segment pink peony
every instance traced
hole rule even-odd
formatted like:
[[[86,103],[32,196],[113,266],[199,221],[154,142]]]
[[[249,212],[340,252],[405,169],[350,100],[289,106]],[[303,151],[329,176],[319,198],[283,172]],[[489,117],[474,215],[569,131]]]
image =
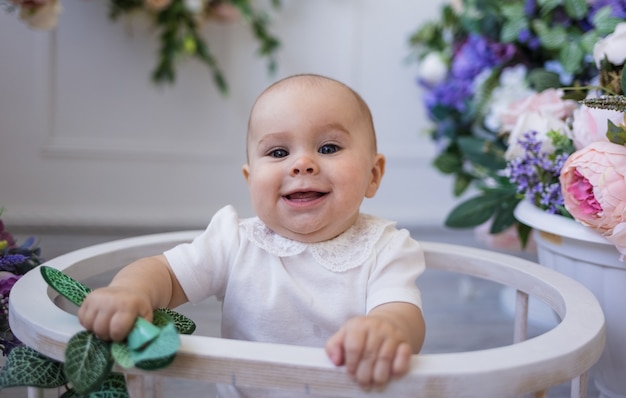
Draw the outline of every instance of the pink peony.
[[[626,253],[626,147],[606,141],[593,142],[586,147],[573,153],[568,159],[562,169],[560,179],[565,206],[575,219],[599,232],[615,245],[621,254],[622,262]]]
[[[541,92],[529,96],[521,100],[512,102],[505,111],[501,112],[501,122],[503,131],[510,132],[515,126],[522,115],[532,112],[558,119],[563,120],[570,116],[577,107],[577,102],[572,100],[562,100],[562,90],[552,89],[548,89]]]
[[[584,105],[573,112],[572,133],[573,139],[576,149],[581,149],[593,142],[600,141],[608,141],[606,136],[609,120],[617,125],[621,125],[625,124],[624,114],[618,111],[605,109],[591,108]]]

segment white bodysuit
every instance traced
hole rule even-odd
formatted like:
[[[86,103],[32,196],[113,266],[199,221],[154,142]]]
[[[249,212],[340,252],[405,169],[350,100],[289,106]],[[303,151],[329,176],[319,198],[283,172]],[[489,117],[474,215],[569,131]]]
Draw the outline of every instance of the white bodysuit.
[[[352,227],[334,239],[317,243],[303,243],[285,238],[273,232],[257,218],[240,219],[232,206],[227,206],[218,211],[205,231],[190,243],[180,245],[164,253],[170,265],[190,302],[197,303],[214,294],[222,303],[222,338],[319,347],[350,318],[365,315],[376,306],[391,302],[409,302],[421,308],[420,293],[416,285],[416,279],[425,269],[423,252],[419,243],[412,239],[407,230],[398,230],[392,222],[362,213]]]

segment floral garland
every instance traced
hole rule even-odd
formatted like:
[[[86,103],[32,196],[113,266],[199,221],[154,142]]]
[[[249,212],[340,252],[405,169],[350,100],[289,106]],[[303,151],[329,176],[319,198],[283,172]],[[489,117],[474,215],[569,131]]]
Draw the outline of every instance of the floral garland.
[[[488,226],[489,234],[515,233],[523,247],[528,240],[530,228],[516,221],[513,210],[525,197],[547,212],[576,217],[577,212],[569,206],[560,178],[561,170],[570,154],[597,140],[610,141],[614,145],[624,129],[624,106],[619,104],[623,95],[622,68],[626,57],[624,41],[626,30],[620,23],[626,20],[626,0],[508,0],[464,0],[443,7],[440,20],[422,25],[411,38],[419,64],[418,83],[424,91],[424,104],[432,126],[429,131],[438,152],[433,164],[439,171],[454,176],[454,193],[457,197],[472,191],[473,196],[463,201],[450,212],[445,222],[447,226],[462,228]],[[600,109],[589,110],[595,101],[599,101]],[[607,123],[607,113],[611,107],[615,110]],[[592,98],[609,94],[612,100]]]
[[[259,43],[258,55],[267,58],[270,73],[276,69],[276,53],[280,46],[280,41],[268,30],[269,20],[267,13],[257,10],[252,6],[253,0],[109,0],[109,15],[112,20],[117,20],[123,16],[138,12],[146,13],[153,21],[159,33],[160,47],[156,66],[152,72],[152,80],[157,84],[174,84],[176,77],[175,63],[182,57],[187,56],[194,57],[206,65],[212,73],[213,81],[223,94],[228,91],[228,86],[224,75],[201,32],[201,25],[207,21],[213,20],[225,22],[231,22],[241,19],[250,26],[254,36]],[[4,3],[9,2],[5,8],[11,10],[19,10],[20,18],[33,28],[49,30],[56,27],[61,9],[60,0],[0,0]],[[272,9],[280,8],[280,0],[271,0]]]
[[[4,356],[8,356],[12,349],[21,345],[21,343],[13,334],[10,328],[9,321],[9,307],[10,293],[15,283],[25,274],[42,263],[40,256],[40,248],[38,247],[34,238],[30,238],[21,245],[18,245],[12,234],[6,230],[3,222],[0,218],[0,349]],[[0,209],[0,217],[2,213],[2,209]]]

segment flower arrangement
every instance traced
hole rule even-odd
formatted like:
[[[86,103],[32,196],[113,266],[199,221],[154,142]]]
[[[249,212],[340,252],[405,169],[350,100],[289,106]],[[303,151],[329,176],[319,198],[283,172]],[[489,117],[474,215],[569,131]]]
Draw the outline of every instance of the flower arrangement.
[[[454,196],[475,193],[470,198],[462,201],[451,211],[444,223],[450,227],[467,228],[488,225],[490,234],[508,233],[514,228],[522,248],[527,244],[530,228],[516,221],[513,212],[518,203],[526,197],[545,211],[583,221],[568,189],[573,178],[563,179],[570,165],[567,161],[572,153],[600,139],[613,146],[624,129],[624,117],[622,69],[626,55],[626,23],[626,0],[508,0],[466,0],[442,7],[440,20],[425,24],[410,38],[419,63],[418,83],[424,91],[424,104],[432,126],[428,132],[438,148],[434,166],[442,172],[454,176]],[[595,185],[585,203],[592,203],[591,196],[602,202],[606,198]],[[594,217],[605,218],[604,213],[592,207],[596,211],[585,210]],[[626,202],[626,191],[611,193],[619,195],[617,201]],[[592,185],[602,183],[592,178],[587,181]],[[621,218],[614,214],[612,220]]]
[[[268,29],[269,21],[268,14],[253,7],[253,0],[109,0],[109,16],[113,20],[136,13],[142,13],[151,18],[159,33],[160,43],[157,64],[152,73],[152,80],[157,84],[174,83],[176,78],[175,65],[180,58],[188,56],[194,57],[206,65],[212,73],[213,80],[222,93],[226,93],[228,89],[224,75],[201,32],[201,25],[208,20],[231,22],[241,19],[250,26],[253,34],[259,43],[258,55],[268,58],[268,68],[271,73],[276,69],[276,53],[281,43]],[[30,26],[37,29],[52,29],[56,27],[61,8],[60,0],[1,0],[9,10],[19,10],[20,18]],[[280,0],[271,0],[272,8],[276,9],[280,7]]]
[[[11,233],[5,229],[4,224],[0,218],[0,350],[4,356],[8,356],[13,349],[21,345],[21,342],[15,337],[11,331],[8,318],[10,293],[14,285],[17,281],[22,276],[32,269],[41,264],[40,249],[36,244],[35,239],[31,238],[19,246]],[[0,209],[0,217],[2,213],[2,209]]]

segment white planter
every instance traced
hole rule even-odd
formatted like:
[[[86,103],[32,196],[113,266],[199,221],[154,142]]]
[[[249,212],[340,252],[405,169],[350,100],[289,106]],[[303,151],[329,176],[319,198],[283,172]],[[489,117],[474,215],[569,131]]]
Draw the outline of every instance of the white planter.
[[[546,213],[536,207],[529,202],[524,201],[515,209],[515,215],[518,220],[533,228],[533,236],[536,241],[539,263],[556,270],[580,282],[593,292],[602,306],[606,319],[606,346],[604,352],[592,371],[594,381],[603,398],[626,397],[626,263],[619,262],[619,253],[615,247],[598,233],[570,219]]]

